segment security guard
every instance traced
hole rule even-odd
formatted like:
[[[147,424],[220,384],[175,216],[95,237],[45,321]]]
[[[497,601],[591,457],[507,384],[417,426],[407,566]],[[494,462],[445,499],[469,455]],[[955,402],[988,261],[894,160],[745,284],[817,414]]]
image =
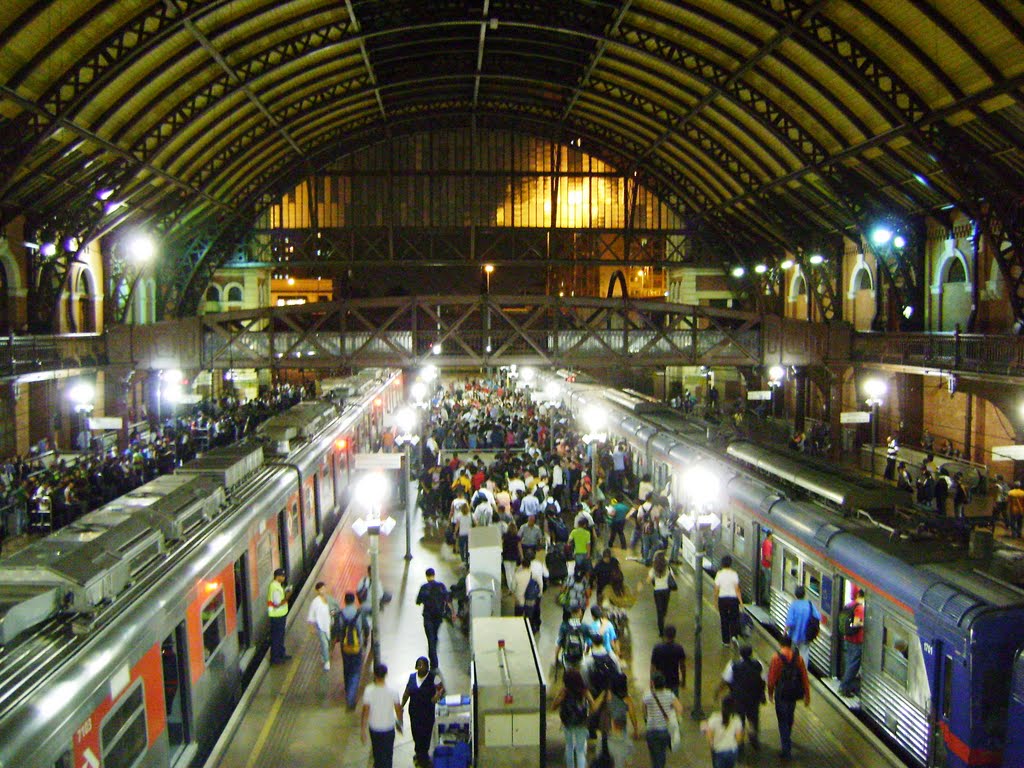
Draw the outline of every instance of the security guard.
[[[291,591],[291,586],[285,586],[286,572],[283,568],[279,568],[274,571],[274,578],[269,586],[267,598],[268,614],[270,619],[271,639],[271,651],[270,658],[271,664],[279,664],[289,660],[291,656],[287,654],[285,648],[286,620],[289,609],[288,596]]]

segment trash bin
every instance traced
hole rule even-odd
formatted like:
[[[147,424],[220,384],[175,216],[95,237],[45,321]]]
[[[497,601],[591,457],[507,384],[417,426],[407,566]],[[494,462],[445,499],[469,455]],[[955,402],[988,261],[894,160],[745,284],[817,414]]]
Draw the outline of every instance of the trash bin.
[[[470,624],[471,628],[473,619],[485,617],[495,617],[501,615],[500,595],[496,580],[489,576],[480,576],[472,573],[467,576],[466,585]]]

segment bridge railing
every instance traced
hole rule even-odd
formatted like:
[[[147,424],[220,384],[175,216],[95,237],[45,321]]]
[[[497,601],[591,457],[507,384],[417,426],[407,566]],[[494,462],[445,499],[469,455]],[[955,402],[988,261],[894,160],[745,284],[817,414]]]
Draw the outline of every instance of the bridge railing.
[[[998,374],[1024,374],[1024,336],[945,333],[908,333],[888,334],[860,332],[853,335],[851,347],[851,359],[856,362],[874,362],[886,364]]]
[[[38,372],[96,366],[106,363],[105,346],[102,335],[96,334],[65,334],[61,335],[21,335],[0,337],[0,376],[15,376]]]
[[[414,365],[430,356],[440,364],[494,365],[511,363],[603,366],[692,364],[751,365],[761,359],[761,315],[665,302],[605,299],[505,296],[473,297],[391,297],[227,313],[201,317],[201,367],[324,367],[354,365]]]

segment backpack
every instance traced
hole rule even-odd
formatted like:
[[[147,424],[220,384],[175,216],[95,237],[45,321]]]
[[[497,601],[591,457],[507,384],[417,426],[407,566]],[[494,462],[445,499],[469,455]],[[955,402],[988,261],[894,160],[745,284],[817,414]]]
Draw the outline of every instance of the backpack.
[[[804,687],[801,673],[796,661],[800,653],[794,649],[792,658],[788,662],[783,655],[779,655],[782,662],[782,668],[775,689],[775,697],[784,701],[796,701],[804,698]]]
[[[365,604],[369,598],[369,585],[370,583],[368,578],[364,577],[358,584],[356,595],[360,604]]]
[[[842,609],[838,617],[838,626],[841,633],[844,637],[849,637],[855,635],[859,628],[854,626],[855,616],[855,604],[850,604]]]
[[[744,702],[753,703],[761,703],[765,701],[765,685],[762,676],[762,666],[759,661],[752,659],[745,659],[732,664],[732,680],[731,689],[734,695]]]
[[[805,629],[805,638],[808,643],[813,642],[818,636],[820,632],[820,619],[813,614],[813,606],[812,608],[812,612],[808,617]]]
[[[361,653],[361,642],[360,635],[357,623],[358,617],[347,620],[342,617],[341,646],[341,650],[344,655],[353,655]]]
[[[560,706],[559,712],[561,721],[565,726],[582,726],[587,724],[589,716],[588,706],[585,697],[578,698],[568,693]]]
[[[586,647],[586,640],[583,626],[572,626],[568,630],[564,638],[563,647],[565,661],[571,664],[578,664],[583,658]]]
[[[531,578],[526,588],[524,598],[525,602],[534,602],[540,597],[541,591],[540,587],[535,579]]]
[[[427,586],[426,593],[423,601],[424,607],[424,616],[437,619],[445,618],[450,615],[450,607],[448,602],[445,588],[437,582],[430,582]]]
[[[595,694],[607,690],[612,684],[618,669],[610,654],[592,655],[593,665],[590,676],[592,681],[591,689]]]

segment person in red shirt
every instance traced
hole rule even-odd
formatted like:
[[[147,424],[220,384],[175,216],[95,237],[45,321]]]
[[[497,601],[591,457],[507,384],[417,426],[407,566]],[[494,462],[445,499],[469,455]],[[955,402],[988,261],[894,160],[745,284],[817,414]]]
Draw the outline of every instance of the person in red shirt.
[[[774,541],[772,531],[767,531],[760,549],[760,578],[759,589],[760,603],[764,605],[770,605],[771,572],[773,555]]]
[[[810,689],[806,665],[799,653],[794,651],[791,639],[787,636],[782,639],[779,650],[771,660],[768,674],[767,691],[769,700],[774,701],[778,722],[782,749],[780,757],[787,759],[792,756],[792,731],[797,700],[803,699],[807,707],[810,703]]]
[[[854,696],[854,684],[860,671],[862,650],[864,638],[864,612],[865,594],[862,589],[857,591],[855,599],[852,605],[847,607],[852,609],[853,617],[852,626],[856,629],[852,634],[844,636],[845,656],[845,671],[840,686],[840,694],[846,697]]]

